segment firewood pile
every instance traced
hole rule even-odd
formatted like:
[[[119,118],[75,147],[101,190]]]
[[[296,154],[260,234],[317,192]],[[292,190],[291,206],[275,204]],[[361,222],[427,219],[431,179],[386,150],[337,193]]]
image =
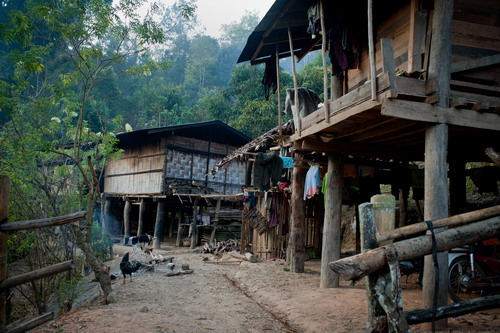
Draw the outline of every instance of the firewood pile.
[[[229,239],[231,240],[223,241],[219,241],[211,243],[211,244],[207,242],[204,244],[203,249],[204,253],[210,253],[215,255],[220,254],[224,252],[229,252],[240,249],[240,240],[236,239]]]

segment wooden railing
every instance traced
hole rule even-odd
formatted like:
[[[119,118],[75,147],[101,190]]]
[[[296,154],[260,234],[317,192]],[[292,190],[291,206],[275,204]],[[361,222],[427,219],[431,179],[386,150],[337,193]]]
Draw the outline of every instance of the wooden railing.
[[[7,278],[7,246],[8,232],[14,232],[24,230],[56,226],[84,220],[86,216],[86,212],[82,211],[58,217],[35,220],[11,222],[7,224],[9,190],[10,182],[9,177],[0,174],[0,332],[6,332],[10,333],[17,332],[23,332],[36,327],[54,318],[54,312],[47,313],[20,324],[13,328],[6,330],[6,315],[7,311],[6,304],[6,297],[8,289],[29,282],[73,269],[75,266],[71,260],[56,264],[30,272],[9,278]]]
[[[369,308],[368,321],[371,332],[384,332],[388,330],[396,332],[409,332],[409,325],[415,324],[462,315],[482,310],[500,307],[500,295],[476,298],[477,299],[432,309],[423,309],[403,312],[402,304],[399,261],[412,259],[421,256],[431,254],[433,245],[431,235],[425,235],[404,240],[380,247],[380,243],[403,237],[410,237],[427,229],[427,223],[422,223],[408,226],[378,234],[375,226],[380,226],[384,221],[377,220],[372,203],[366,203],[359,206],[362,244],[363,252],[355,256],[345,258],[329,263],[330,268],[346,280],[356,281],[366,276],[367,295]],[[436,227],[448,227],[449,229],[435,234],[437,252],[445,251],[482,240],[498,237],[500,233],[500,206],[496,206],[485,209],[437,220],[430,222]]]

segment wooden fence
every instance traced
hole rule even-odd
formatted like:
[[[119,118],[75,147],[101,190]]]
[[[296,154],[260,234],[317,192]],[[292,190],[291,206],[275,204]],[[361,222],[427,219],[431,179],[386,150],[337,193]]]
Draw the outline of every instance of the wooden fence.
[[[378,234],[376,226],[380,225],[372,203],[366,203],[359,206],[360,222],[362,229],[361,235],[363,252],[355,256],[345,258],[329,263],[330,268],[346,280],[357,281],[365,276],[368,301],[368,327],[370,332],[410,332],[409,325],[458,316],[482,310],[500,307],[500,295],[476,298],[468,301],[440,307],[436,309],[422,309],[404,312],[402,304],[399,261],[412,259],[421,256],[431,254],[433,246],[440,252],[482,240],[498,237],[500,233],[500,206],[493,207],[437,220],[430,222],[436,227],[448,227],[449,229],[435,234],[435,240],[434,245],[430,234],[403,240],[395,243],[379,247],[380,243],[404,237],[409,237],[428,229],[428,225],[424,222],[388,231]]]
[[[6,304],[8,289],[23,284],[52,275],[71,270],[75,267],[73,261],[67,261],[56,264],[30,272],[9,278],[7,278],[7,245],[8,233],[24,230],[41,228],[66,224],[83,220],[86,218],[86,212],[82,211],[58,217],[35,220],[11,222],[7,224],[8,208],[8,202],[10,182],[9,177],[0,174],[0,332],[14,333],[15,332],[23,332],[36,327],[54,318],[54,312],[47,313],[20,324],[14,328],[6,330],[6,320],[7,308]]]

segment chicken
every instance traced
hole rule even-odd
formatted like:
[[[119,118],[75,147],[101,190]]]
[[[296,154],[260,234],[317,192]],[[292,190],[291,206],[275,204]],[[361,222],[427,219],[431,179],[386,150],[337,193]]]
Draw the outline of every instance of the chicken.
[[[131,279],[132,273],[137,271],[141,266],[141,263],[137,262],[132,264],[129,260],[129,252],[127,252],[124,256],[120,264],[120,269],[124,277],[123,284],[125,284],[126,275],[130,275],[130,281],[132,281]]]

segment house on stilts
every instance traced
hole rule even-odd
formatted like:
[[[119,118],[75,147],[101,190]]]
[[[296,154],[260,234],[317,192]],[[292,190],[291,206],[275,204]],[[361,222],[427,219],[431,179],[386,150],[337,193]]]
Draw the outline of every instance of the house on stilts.
[[[118,147],[124,151],[119,159],[108,161],[104,177],[104,215],[105,227],[112,236],[125,237],[146,234],[154,235],[154,247],[158,249],[163,238],[177,236],[176,246],[191,244],[194,248],[203,238],[214,239],[237,238],[241,228],[241,208],[237,207],[241,198],[241,188],[245,183],[245,162],[234,163],[215,177],[209,177],[209,171],[218,160],[249,141],[248,137],[233,128],[218,120],[210,121],[139,130],[117,135]],[[190,225],[196,225],[199,232],[192,232],[191,240],[187,240]]]
[[[213,171],[234,161],[246,161],[248,174],[273,153],[293,160],[289,175],[275,180],[261,192],[254,176],[254,185],[247,188],[245,195],[253,199],[243,213],[242,248],[267,259],[286,255],[292,272],[303,272],[308,249],[314,248],[321,253],[321,287],[338,287],[338,277],[329,267],[329,263],[339,259],[340,253],[342,203],[359,204],[372,194],[380,193],[380,184],[389,184],[399,208],[397,226],[404,226],[409,193],[422,202],[421,220],[434,220],[463,212],[466,204],[466,178],[471,172],[465,168],[467,162],[492,162],[485,153],[485,148],[500,151],[500,2],[485,0],[400,0],[374,1],[276,0],[249,37],[238,61],[266,65],[265,82],[278,91],[279,126],[222,159]],[[308,98],[299,85],[295,71],[296,63],[309,53],[320,49],[323,58],[324,90],[317,92],[322,103],[312,110],[307,111]],[[306,175],[313,166],[328,172],[328,179],[323,185],[326,196],[318,202],[303,200],[308,188]],[[442,268],[440,284],[435,287],[432,273],[427,269],[424,275],[424,305],[431,308],[434,292],[438,293],[440,306],[447,302],[447,270]],[[280,83],[280,64],[290,60],[295,88],[287,90],[285,104]],[[498,168],[494,168],[488,181],[494,192],[498,193]],[[285,107],[293,113],[293,122],[282,124],[281,115]],[[288,211],[271,226],[276,205]],[[447,253],[440,253],[437,258],[442,267],[447,267]],[[432,259],[426,257],[426,267],[432,267]]]

